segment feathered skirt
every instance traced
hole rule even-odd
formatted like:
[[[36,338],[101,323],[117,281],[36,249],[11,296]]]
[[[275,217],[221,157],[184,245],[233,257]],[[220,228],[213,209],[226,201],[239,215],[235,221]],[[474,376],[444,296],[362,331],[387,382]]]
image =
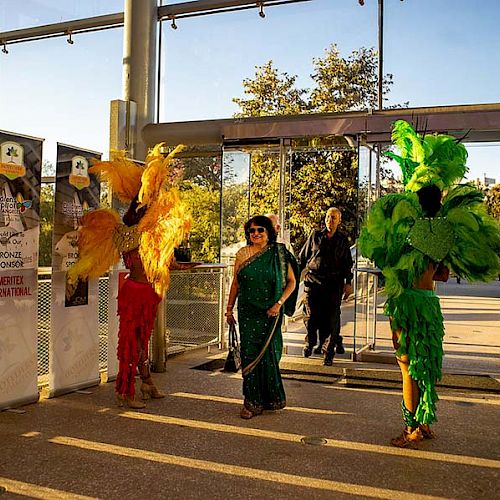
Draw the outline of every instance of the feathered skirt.
[[[149,341],[156,317],[158,305],[161,300],[149,283],[142,283],[127,278],[118,293],[118,314],[120,319],[119,325],[117,355],[119,363],[119,369],[116,381],[116,392],[121,395],[129,396],[133,398],[135,394],[135,377],[142,350],[147,360]]]
[[[406,289],[398,298],[389,298],[385,305],[384,313],[392,319],[391,326],[393,331],[401,329],[399,337],[399,346],[395,356],[409,355],[409,373],[412,379],[417,382],[420,392],[420,398],[415,414],[417,422],[423,424],[430,424],[437,420],[436,413],[436,404],[438,397],[435,388],[436,381],[441,380],[443,351],[442,343],[444,334],[443,318],[440,306],[439,299],[433,291],[418,289]]]

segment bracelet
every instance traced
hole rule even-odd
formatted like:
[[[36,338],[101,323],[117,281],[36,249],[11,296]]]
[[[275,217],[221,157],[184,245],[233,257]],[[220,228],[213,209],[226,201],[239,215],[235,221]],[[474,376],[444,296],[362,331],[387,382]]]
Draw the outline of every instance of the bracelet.
[[[280,299],[276,302],[281,306],[283,305],[283,301]]]

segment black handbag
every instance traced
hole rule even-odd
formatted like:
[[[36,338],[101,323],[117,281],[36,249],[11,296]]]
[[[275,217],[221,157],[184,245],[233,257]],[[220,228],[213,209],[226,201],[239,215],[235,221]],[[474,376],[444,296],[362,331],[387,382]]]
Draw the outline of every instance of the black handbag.
[[[227,358],[224,365],[223,371],[230,372],[237,372],[241,367],[241,362],[240,349],[236,327],[233,323],[229,327],[229,350]]]

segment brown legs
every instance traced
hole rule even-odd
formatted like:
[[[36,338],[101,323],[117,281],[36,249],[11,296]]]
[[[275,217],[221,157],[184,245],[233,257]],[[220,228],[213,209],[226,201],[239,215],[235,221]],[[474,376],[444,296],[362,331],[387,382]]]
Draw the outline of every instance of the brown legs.
[[[147,356],[147,352],[141,350],[139,361],[139,372],[142,383],[140,389],[144,400],[151,398],[155,399],[164,398],[165,394],[158,389],[155,385],[152,379],[149,367],[149,360]]]

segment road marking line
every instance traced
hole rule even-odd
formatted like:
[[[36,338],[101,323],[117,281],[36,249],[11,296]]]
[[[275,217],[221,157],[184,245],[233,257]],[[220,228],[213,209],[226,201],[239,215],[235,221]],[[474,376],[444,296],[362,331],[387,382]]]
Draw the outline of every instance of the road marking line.
[[[192,399],[203,400],[226,403],[242,405],[241,399],[201,394],[181,392],[178,392],[169,394],[172,396],[187,398]],[[354,415],[351,413],[343,412],[339,412],[331,410],[323,409],[300,407],[288,406],[283,409],[285,410],[306,413],[320,414],[331,415]]]
[[[465,465],[500,469],[500,460],[486,459],[477,457],[419,450],[410,450],[380,445],[358,442],[344,441],[327,438],[327,443],[323,446],[362,452],[378,453],[385,455],[402,456],[410,458],[416,458],[441,462],[455,463]],[[281,441],[300,443],[304,435],[265,430],[257,428],[245,427],[203,421],[184,419],[180,418],[127,411],[119,414],[119,416],[127,418],[169,425],[175,425],[192,428],[259,438],[273,439]]]
[[[96,497],[91,497],[75,494],[71,492],[58,490],[29,483],[14,480],[3,477],[0,477],[0,486],[4,487],[8,493],[16,494],[33,498],[47,500],[66,500],[70,499],[79,500],[96,500]]]
[[[467,402],[475,403],[479,404],[500,405],[500,398],[496,398],[493,396],[489,396],[489,399],[485,399],[476,397],[459,396],[443,395],[439,395],[439,400],[443,400]],[[345,387],[330,385],[325,385],[321,386],[328,389],[337,390],[361,392],[365,392],[382,394],[387,395],[393,395],[401,398],[400,390],[386,390],[373,388],[371,389],[365,388]]]
[[[154,462],[210,472],[283,484],[291,486],[297,486],[309,489],[323,490],[354,495],[359,497],[364,496],[374,498],[399,500],[403,497],[407,499],[433,499],[444,498],[400,491],[309,477],[301,476],[278,472],[192,458],[182,457],[140,449],[132,448],[62,436],[58,436],[48,440],[53,443],[84,449]]]

